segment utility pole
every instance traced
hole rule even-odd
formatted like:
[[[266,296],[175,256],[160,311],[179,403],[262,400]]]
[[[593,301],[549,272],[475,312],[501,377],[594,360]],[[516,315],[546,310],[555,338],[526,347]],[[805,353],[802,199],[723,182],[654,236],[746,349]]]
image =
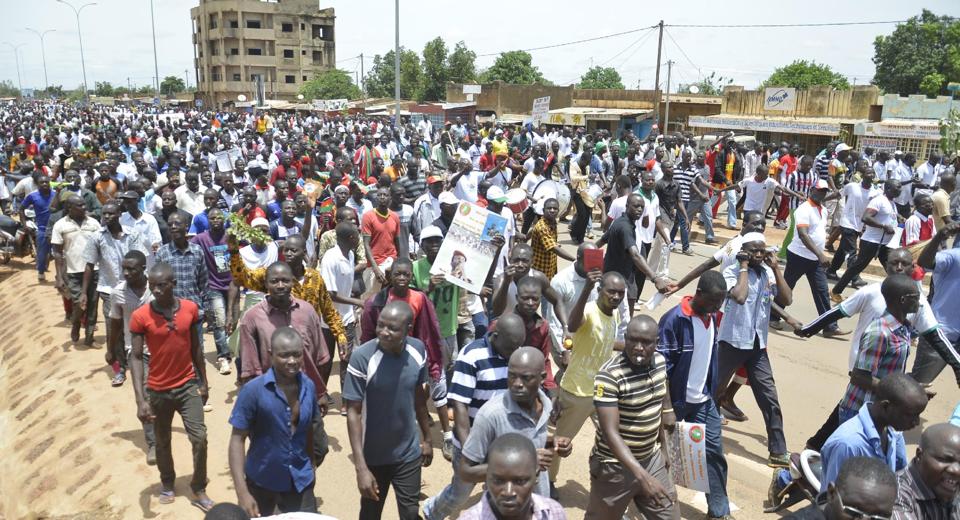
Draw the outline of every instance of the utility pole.
[[[13,49],[15,56],[17,73],[18,85],[21,98],[23,95],[23,90],[20,71],[19,53],[19,49],[26,44],[14,45],[8,42],[3,43]]]
[[[154,15],[154,4],[153,0],[150,0],[151,24],[153,43],[153,50],[155,66],[156,86],[156,97],[160,98],[160,82],[158,68],[158,64],[156,42],[155,28]]]
[[[45,50],[44,39],[45,35],[51,32],[55,32],[55,29],[45,30],[47,31],[40,32],[31,28],[25,28],[29,31],[37,35],[41,41],[41,49],[43,66],[44,72],[45,90],[48,90],[49,86],[48,79],[46,62],[45,57]]]
[[[663,134],[664,132],[665,136],[669,128],[670,100],[671,78],[672,66],[675,62],[669,59],[667,62],[668,69],[667,74],[666,97],[666,101],[664,123]]]
[[[662,48],[662,41],[664,25],[663,19],[658,24],[659,31],[656,68],[655,79],[655,107],[654,112],[655,118],[659,119],[660,93],[660,67]]]
[[[400,71],[400,35],[399,12],[399,0],[395,0],[395,84],[395,125],[398,126],[400,125]]]
[[[85,7],[97,5],[96,2],[93,2],[82,5],[79,9],[64,0],[57,0],[57,2],[67,5],[74,10],[75,14],[78,32],[78,37],[80,49],[82,70],[83,72],[83,79],[84,97],[87,102],[89,102],[89,91],[85,69],[85,63],[82,40],[82,33],[80,27],[80,13]]]
[[[185,80],[185,87],[189,89],[189,82],[188,69],[186,69],[184,70]]]
[[[362,82],[365,75],[364,66],[364,57],[362,52],[360,55],[360,73],[357,83],[361,90],[362,97],[361,102],[361,108],[365,110],[365,103],[366,97],[365,90],[364,86]]]

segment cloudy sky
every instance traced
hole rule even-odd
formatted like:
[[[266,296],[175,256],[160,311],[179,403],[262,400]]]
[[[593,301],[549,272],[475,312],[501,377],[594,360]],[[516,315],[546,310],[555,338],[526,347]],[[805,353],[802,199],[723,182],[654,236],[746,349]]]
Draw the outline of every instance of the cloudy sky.
[[[451,48],[461,39],[478,54],[478,68],[490,67],[500,51],[534,48],[634,30],[656,24],[661,19],[668,24],[778,24],[904,20],[921,12],[917,3],[882,0],[867,3],[819,0],[789,1],[781,5],[759,3],[754,11],[745,11],[742,3],[731,3],[728,11],[717,10],[719,3],[710,1],[666,2],[607,1],[594,4],[568,0],[504,2],[492,11],[487,4],[438,0],[402,0],[401,5],[401,45],[421,51],[426,42],[441,35]],[[838,27],[778,27],[736,28],[668,27],[664,35],[662,61],[675,60],[673,83],[694,81],[713,72],[734,79],[734,83],[753,88],[777,67],[800,58],[826,63],[858,84],[869,82],[874,72],[872,42],[876,35],[891,33],[894,24]],[[80,13],[88,82],[108,81],[116,85],[151,83],[154,73],[149,0],[100,0]],[[20,48],[22,85],[26,88],[44,86],[39,37],[25,29],[56,30],[45,37],[49,83],[71,89],[83,83],[76,22],[72,9],[53,0],[0,0],[7,25],[0,42],[25,45]],[[656,31],[640,31],[615,37],[532,52],[534,63],[550,81],[560,84],[574,83],[591,64],[616,67],[628,87],[653,88],[657,38]],[[336,8],[337,65],[353,74],[361,64],[356,57],[363,52],[368,69],[373,56],[394,47],[394,2],[387,0],[332,0],[320,6]],[[154,0],[160,77],[186,74],[193,85],[190,9],[199,0]],[[0,45],[0,80],[18,81],[13,52],[9,45]],[[960,16],[960,3],[955,0],[928,0],[922,5],[938,14]],[[82,0],[68,0],[80,7]]]

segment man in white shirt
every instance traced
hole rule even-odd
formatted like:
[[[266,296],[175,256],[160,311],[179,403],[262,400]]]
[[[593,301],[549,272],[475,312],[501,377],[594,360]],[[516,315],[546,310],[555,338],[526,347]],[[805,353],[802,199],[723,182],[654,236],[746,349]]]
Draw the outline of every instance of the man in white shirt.
[[[905,219],[911,215],[912,211],[912,190],[914,178],[914,166],[916,158],[912,153],[907,153],[903,158],[900,164],[894,173],[894,177],[900,180],[901,188],[899,195],[896,197],[895,202],[898,214]]]
[[[861,175],[861,183],[849,182],[841,190],[844,201],[840,222],[841,238],[839,246],[827,271],[827,279],[834,281],[840,281],[837,271],[848,259],[856,254],[857,248],[857,241],[864,226],[862,217],[870,200],[883,194],[881,190],[873,185],[876,170],[870,168],[866,160],[861,159],[857,163],[856,169]]]
[[[894,204],[894,200],[898,197],[902,189],[899,179],[890,178],[883,184],[883,195],[872,198],[868,203],[861,219],[865,227],[859,243],[859,252],[852,265],[847,268],[843,275],[834,286],[830,294],[831,299],[835,304],[843,301],[842,292],[850,282],[866,268],[873,259],[879,255],[881,263],[885,264],[889,250],[888,245],[895,236],[897,229],[897,209]]]
[[[195,216],[206,209],[203,198],[203,191],[200,187],[200,182],[199,173],[195,170],[190,170],[184,175],[185,184],[176,188],[175,193],[177,200],[177,208],[187,212],[192,216]]]
[[[348,221],[338,223],[335,229],[337,243],[334,247],[325,252],[320,262],[320,274],[340,316],[344,327],[348,332],[348,337],[355,337],[355,330],[357,323],[357,316],[354,309],[363,307],[364,301],[352,297],[355,268],[355,257],[354,252],[360,243],[360,237],[359,230],[356,225]],[[352,350],[352,344],[344,345],[338,345],[338,353],[340,360],[340,377],[342,390],[344,378]],[[329,325],[322,323],[322,327],[329,329]],[[345,415],[345,406],[340,414]],[[329,374],[329,368],[325,371]]]
[[[929,156],[928,161],[916,168],[916,173],[919,178],[916,193],[921,193],[932,194],[934,189],[938,186],[941,173],[946,169],[941,163],[941,156],[936,152],[931,152]]]
[[[823,205],[825,201],[839,198],[840,192],[829,193],[829,185],[826,180],[820,179],[811,189],[810,198],[794,211],[795,229],[793,239],[787,247],[787,262],[784,271],[784,279],[792,291],[798,280],[803,276],[807,277],[817,311],[822,314],[831,308],[825,268],[830,265],[830,259],[825,255],[824,247],[826,240],[826,227],[829,217]],[[831,337],[842,334],[834,323],[824,331],[824,337]]]

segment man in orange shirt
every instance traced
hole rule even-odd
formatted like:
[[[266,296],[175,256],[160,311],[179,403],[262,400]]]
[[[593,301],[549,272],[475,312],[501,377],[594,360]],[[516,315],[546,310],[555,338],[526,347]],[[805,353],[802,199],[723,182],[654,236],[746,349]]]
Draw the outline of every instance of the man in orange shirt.
[[[156,442],[156,457],[162,485],[159,500],[160,504],[171,504],[175,499],[174,482],[176,477],[171,448],[172,419],[175,412],[182,416],[184,428],[192,445],[194,473],[190,485],[195,497],[193,504],[206,512],[215,504],[205,493],[207,482],[207,437],[204,419],[203,404],[208,395],[207,380],[200,336],[200,317],[198,305],[191,300],[175,298],[174,291],[177,281],[171,264],[160,262],[150,270],[148,280],[154,300],[133,312],[130,319],[132,372],[139,419],[145,423],[154,423]],[[149,348],[148,377],[144,386],[143,354],[145,346]]]
[[[389,190],[383,189],[377,191],[377,204],[373,211],[366,212],[361,219],[361,231],[367,258],[371,259],[369,271],[373,276],[365,274],[365,280],[368,294],[379,290],[381,285],[386,284],[386,277],[384,273],[393,263],[397,259],[399,247],[400,221],[396,213],[389,209],[390,197]]]

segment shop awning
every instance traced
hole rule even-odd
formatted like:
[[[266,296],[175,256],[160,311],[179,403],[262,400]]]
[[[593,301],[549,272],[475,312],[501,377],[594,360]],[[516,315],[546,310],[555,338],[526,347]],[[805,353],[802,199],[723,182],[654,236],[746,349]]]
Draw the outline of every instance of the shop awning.
[[[583,125],[588,121],[619,121],[623,118],[631,117],[635,117],[639,118],[652,115],[652,111],[632,109],[596,108],[592,107],[567,107],[558,109],[550,110],[547,118],[544,123],[554,125]]]
[[[939,140],[941,137],[939,127],[939,121],[935,119],[885,119],[878,122],[866,122],[855,124],[854,135],[869,137],[879,137],[903,139]]]
[[[867,121],[824,117],[774,117],[731,115],[720,114],[708,116],[689,116],[688,123],[690,127],[771,132],[778,133],[835,136],[840,133],[841,125],[853,125]]]

